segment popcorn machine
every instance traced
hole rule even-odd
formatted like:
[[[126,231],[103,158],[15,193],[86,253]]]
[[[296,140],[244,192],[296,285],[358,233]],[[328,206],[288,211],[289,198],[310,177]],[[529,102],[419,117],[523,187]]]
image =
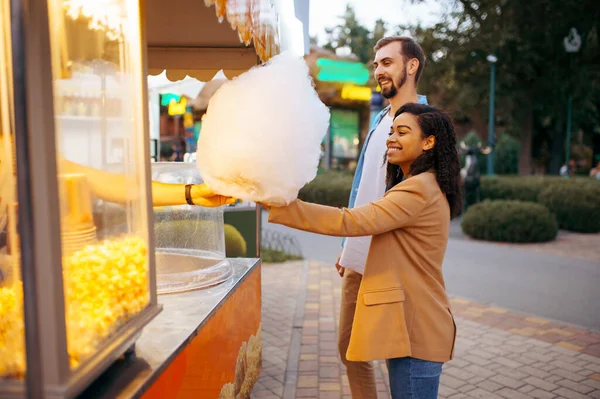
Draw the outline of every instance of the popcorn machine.
[[[0,0],[0,87],[1,155],[0,248],[0,397],[73,397],[133,346],[143,327],[159,313],[155,282],[150,181],[150,161],[148,155],[140,14],[138,2],[125,0],[86,2],[75,0],[36,0],[28,2]],[[112,218],[107,210],[109,202],[120,209],[121,218]],[[108,185],[100,178],[105,172],[115,176]]]
[[[203,228],[207,239],[179,249],[211,249],[202,260],[210,262],[210,270],[193,264],[194,282],[181,263],[173,268],[172,241],[155,244],[155,228],[175,232],[182,224],[168,207],[152,209],[152,172],[158,181],[169,182],[186,177],[180,169],[173,175],[170,164],[150,167],[146,78],[148,72],[157,74],[164,70],[173,81],[188,75],[208,80],[221,68],[230,79],[279,52],[278,16],[269,0],[170,0],[0,0],[0,398],[30,398],[199,397],[248,398],[261,370],[261,306],[260,259],[225,259],[221,235],[213,242],[209,241],[223,230],[222,209],[212,212],[196,209],[188,215],[213,228]],[[157,296],[156,250],[163,259],[166,295]]]

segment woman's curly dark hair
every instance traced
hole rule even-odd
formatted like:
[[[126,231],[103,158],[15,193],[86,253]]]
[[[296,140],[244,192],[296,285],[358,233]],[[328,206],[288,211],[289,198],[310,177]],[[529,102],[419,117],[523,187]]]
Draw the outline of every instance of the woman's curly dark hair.
[[[415,116],[423,133],[423,137],[435,136],[435,144],[433,148],[424,152],[412,163],[409,174],[413,176],[430,170],[434,171],[436,178],[441,190],[445,195],[449,204],[452,219],[460,214],[462,206],[460,183],[460,166],[458,154],[456,137],[452,120],[445,112],[431,106],[413,103],[408,103],[401,107],[395,114],[394,119],[403,113],[409,113]],[[386,186],[388,190],[403,180],[403,173],[400,167],[387,162]]]

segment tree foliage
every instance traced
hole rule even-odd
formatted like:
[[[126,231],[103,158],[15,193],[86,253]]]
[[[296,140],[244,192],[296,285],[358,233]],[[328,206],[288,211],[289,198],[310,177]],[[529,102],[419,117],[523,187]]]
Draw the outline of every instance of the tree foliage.
[[[389,27],[380,20],[371,31],[360,24],[353,9],[348,6],[340,24],[328,30],[327,47],[331,49],[347,46],[361,61],[369,63],[373,57],[372,47],[377,39],[387,34],[410,34],[421,44],[427,55],[427,62],[419,90],[452,113],[457,120],[479,119],[487,122],[490,78],[490,65],[486,58],[490,54],[497,55],[496,94],[496,125],[513,136],[530,142],[533,157],[543,158],[545,153],[549,171],[556,173],[563,161],[565,144],[567,96],[573,93],[573,133],[582,130],[587,141],[595,134],[600,134],[600,4],[597,0],[535,0],[531,1],[503,0],[437,0],[449,4],[448,8],[438,23],[427,27],[416,25]],[[574,54],[567,54],[562,41],[572,27],[576,28],[582,39],[580,51]]]

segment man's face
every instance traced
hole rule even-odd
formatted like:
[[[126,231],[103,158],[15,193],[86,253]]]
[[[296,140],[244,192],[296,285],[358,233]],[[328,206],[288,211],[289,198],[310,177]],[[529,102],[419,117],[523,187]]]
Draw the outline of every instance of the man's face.
[[[392,42],[377,51],[373,65],[374,69],[374,76],[381,88],[381,92],[382,96],[388,99],[394,97],[398,91],[407,81],[406,65],[402,56],[401,51],[402,46],[401,42]]]

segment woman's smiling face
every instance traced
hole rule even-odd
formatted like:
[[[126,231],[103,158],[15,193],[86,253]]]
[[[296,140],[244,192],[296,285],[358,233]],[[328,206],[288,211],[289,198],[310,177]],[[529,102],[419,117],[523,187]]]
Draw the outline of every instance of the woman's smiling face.
[[[418,123],[416,116],[405,112],[394,119],[389,136],[386,142],[387,148],[387,158],[389,163],[401,166],[404,165],[409,165],[425,151],[434,147],[435,139],[432,135],[424,139],[422,130]]]

